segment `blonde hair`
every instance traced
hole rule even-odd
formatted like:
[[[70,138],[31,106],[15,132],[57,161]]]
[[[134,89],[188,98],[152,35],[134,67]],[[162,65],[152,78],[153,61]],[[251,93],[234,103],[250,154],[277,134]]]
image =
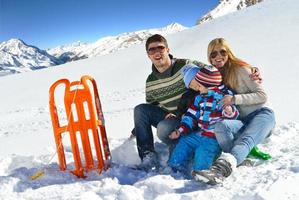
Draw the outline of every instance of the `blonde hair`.
[[[226,49],[228,57],[228,60],[223,67],[219,69],[221,73],[223,81],[224,84],[233,89],[236,89],[238,86],[237,73],[237,69],[240,67],[251,67],[247,63],[236,57],[232,50],[231,49],[229,43],[223,38],[216,38],[211,41],[208,46],[207,53],[208,59],[211,64],[212,64],[210,56],[214,49],[216,45],[221,45]]]

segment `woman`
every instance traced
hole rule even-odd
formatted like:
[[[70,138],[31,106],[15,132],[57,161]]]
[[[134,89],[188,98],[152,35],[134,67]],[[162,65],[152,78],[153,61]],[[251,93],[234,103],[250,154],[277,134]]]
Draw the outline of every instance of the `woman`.
[[[267,99],[267,95],[261,85],[258,81],[251,81],[250,76],[252,67],[248,64],[235,56],[226,40],[222,38],[216,38],[209,43],[208,48],[208,58],[210,63],[220,70],[223,79],[223,83],[235,91],[236,95],[230,96],[226,95],[223,99],[223,105],[230,105],[234,104],[238,107],[240,114],[239,120],[225,120],[217,124],[215,128],[215,134],[218,142],[224,153],[217,159],[209,170],[195,171],[193,173],[194,179],[212,184],[221,183],[224,178],[229,176],[236,167],[238,165],[242,163],[255,145],[263,142],[265,138],[269,136],[271,131],[275,125],[275,121],[274,112],[266,105]]]

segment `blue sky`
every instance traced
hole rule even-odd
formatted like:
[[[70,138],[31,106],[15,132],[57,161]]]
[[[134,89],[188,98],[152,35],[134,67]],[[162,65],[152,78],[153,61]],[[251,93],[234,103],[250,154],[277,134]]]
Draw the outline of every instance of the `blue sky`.
[[[218,4],[219,0],[150,0],[146,1],[136,0],[0,0],[0,42],[8,40],[12,38],[20,38],[28,44],[34,45],[42,49],[52,48],[63,44],[67,44],[78,41],[89,42],[93,42],[105,36],[117,35],[121,33],[135,31],[152,28],[158,28],[163,27],[171,23],[176,22],[188,27],[193,26],[198,18],[213,8]]]

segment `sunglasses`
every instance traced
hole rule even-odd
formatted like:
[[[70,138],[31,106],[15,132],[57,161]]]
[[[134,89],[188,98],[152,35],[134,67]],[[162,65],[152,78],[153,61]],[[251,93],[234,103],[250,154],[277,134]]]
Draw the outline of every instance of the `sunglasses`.
[[[210,58],[214,59],[215,58],[219,55],[224,56],[222,57],[227,56],[227,51],[223,49],[219,51],[215,51],[211,52],[210,57]]]
[[[147,50],[148,54],[152,55],[156,53],[157,52],[162,53],[165,49],[166,47],[161,45],[161,46],[152,47]]]

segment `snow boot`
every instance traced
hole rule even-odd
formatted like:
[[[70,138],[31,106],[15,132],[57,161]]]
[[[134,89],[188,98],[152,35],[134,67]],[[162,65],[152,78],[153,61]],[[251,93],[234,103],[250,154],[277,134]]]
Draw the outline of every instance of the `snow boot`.
[[[222,183],[225,178],[231,175],[232,171],[236,168],[237,162],[235,158],[235,157],[228,153],[222,153],[220,157],[215,161],[209,170],[193,170],[192,173],[193,178],[197,181],[206,183],[212,185],[214,185]]]
[[[149,172],[147,171],[152,171],[158,169],[158,162],[159,164],[158,159],[156,152],[148,152],[142,160],[141,164],[137,166],[137,169],[146,171]]]
[[[263,152],[260,150],[259,150],[257,146],[254,146],[253,148],[248,155],[248,157],[252,157],[264,160],[268,160],[272,158],[270,154]]]

